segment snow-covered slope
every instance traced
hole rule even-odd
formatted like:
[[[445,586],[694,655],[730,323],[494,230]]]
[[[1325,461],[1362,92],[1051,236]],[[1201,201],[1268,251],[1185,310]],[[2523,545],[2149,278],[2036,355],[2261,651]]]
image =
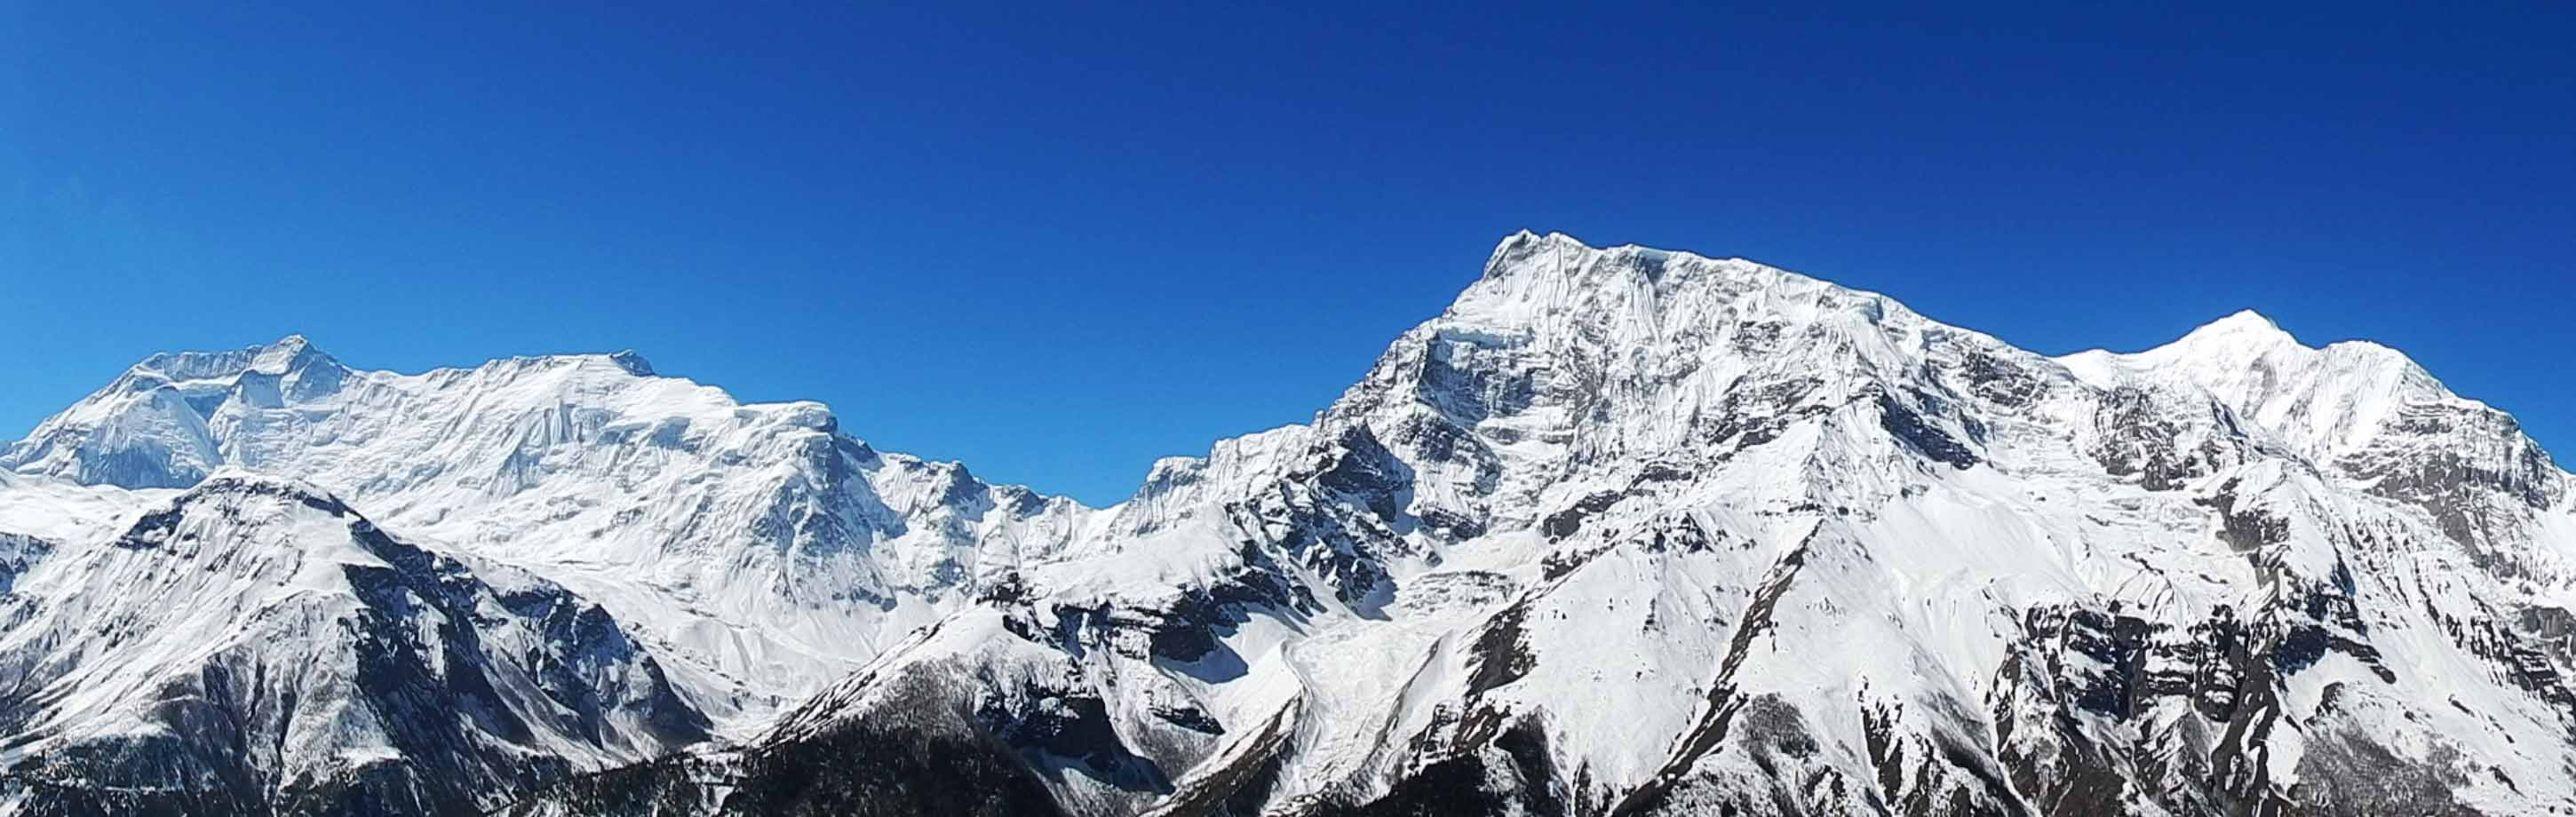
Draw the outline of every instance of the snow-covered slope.
[[[236,471],[218,471],[191,489],[154,496],[0,484],[0,557],[9,578],[0,613],[0,718],[9,736],[0,746],[0,808],[25,813],[471,813],[520,788],[660,755],[710,736],[707,718],[678,697],[657,663],[601,608],[523,571],[453,559],[390,536],[335,498],[306,484]],[[8,533],[11,522],[116,519],[115,529]]]
[[[1524,234],[1508,239],[1456,305],[1397,340],[1364,380],[1310,423],[1218,444],[1207,458],[1162,462],[1136,497],[969,609],[796,709],[750,749],[550,792],[522,806],[532,813],[620,813],[644,794],[689,791],[706,811],[846,794],[776,770],[939,701],[963,716],[948,742],[1010,745],[1072,813],[2013,814],[2543,813],[2576,807],[2576,700],[2567,687],[2571,481],[2501,413],[2453,395],[2394,352],[2361,343],[2306,349],[2255,315],[2230,317],[2157,351],[2048,358],[1914,314],[1896,302],[1748,262]]]
[[[1915,314],[1897,302],[1754,263],[1524,233],[1507,238],[1451,308],[1396,340],[1365,377],[1310,422],[1220,442],[1204,457],[1161,461],[1132,499],[1099,511],[973,481],[959,469],[866,450],[810,404],[748,407],[620,357],[527,359],[421,375],[348,372],[295,341],[231,354],[155,357],[0,457],[31,505],[83,501],[64,482],[166,487],[226,465],[290,475],[334,492],[393,530],[557,580],[631,623],[688,699],[745,739],[545,786],[512,807],[525,814],[877,813],[1266,814],[2576,814],[2576,653],[2576,483],[2499,411],[2453,394],[2399,353],[2362,342],[2310,349],[2248,312],[2146,353],[2047,357]],[[765,697],[810,693],[772,716]]]
[[[1072,502],[978,481],[961,466],[880,453],[843,434],[819,403],[741,405],[717,389],[659,376],[634,354],[523,357],[413,375],[351,370],[296,336],[235,352],[153,355],[0,454],[0,467],[23,475],[139,489],[189,485],[224,466],[292,476],[340,496],[389,528],[539,573],[605,605],[676,662],[671,668],[699,705],[722,722],[746,724],[854,669],[881,648],[949,610],[989,571],[1071,535],[1089,512]]]

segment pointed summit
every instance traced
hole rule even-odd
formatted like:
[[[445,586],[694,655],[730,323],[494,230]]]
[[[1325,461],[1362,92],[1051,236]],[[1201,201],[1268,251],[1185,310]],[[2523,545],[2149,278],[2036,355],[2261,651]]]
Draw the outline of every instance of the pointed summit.
[[[2295,338],[2280,328],[2277,322],[2251,309],[2244,309],[2199,327],[2186,335],[2184,341],[2222,339],[2241,342],[2286,340],[2295,343]]]
[[[140,361],[130,370],[145,376],[173,381],[214,380],[228,379],[247,373],[282,375],[314,368],[346,371],[335,359],[315,347],[302,334],[290,334],[270,343],[247,346],[228,351],[186,351],[157,353]]]
[[[269,374],[284,374],[308,368],[318,363],[328,363],[337,367],[337,361],[314,346],[303,334],[290,334],[262,347],[257,347],[248,368],[251,371]]]
[[[2212,367],[2224,371],[2242,369],[2257,360],[2276,353],[2306,351],[2307,347],[2269,318],[2247,308],[2203,325],[2176,340],[2130,356],[2150,366],[2181,365],[2188,367]]]

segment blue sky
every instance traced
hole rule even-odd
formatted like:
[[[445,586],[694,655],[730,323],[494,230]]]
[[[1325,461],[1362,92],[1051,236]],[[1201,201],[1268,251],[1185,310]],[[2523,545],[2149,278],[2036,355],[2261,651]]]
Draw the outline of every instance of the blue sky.
[[[1444,307],[1502,235],[1523,227],[1761,260],[1895,296],[1924,313],[2046,352],[2151,346],[2239,308],[2258,308],[2310,343],[2361,336],[2405,349],[2459,391],[2514,411],[2545,444],[2576,458],[2576,335],[2566,312],[2576,289],[2576,5],[2469,10],[2016,10],[1966,14],[1892,6],[1792,12],[1628,11],[1458,4],[1429,10],[1208,8],[907,10],[859,4],[724,13],[709,5],[455,9],[14,3],[0,9],[0,432],[10,438],[156,349],[237,347],[300,331],[352,365],[410,371],[513,354],[638,348],[658,366],[758,400],[821,398],[878,447],[967,462],[981,475],[1106,503],[1127,495],[1155,456],[1202,453],[1213,439],[1304,419],[1357,378],[1391,337]]]

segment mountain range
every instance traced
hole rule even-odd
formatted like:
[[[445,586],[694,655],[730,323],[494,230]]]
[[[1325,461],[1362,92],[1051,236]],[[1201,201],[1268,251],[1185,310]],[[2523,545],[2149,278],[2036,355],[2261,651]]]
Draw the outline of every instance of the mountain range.
[[[1454,304],[1393,341],[1363,378],[1307,422],[1216,442],[1204,456],[1159,460],[1130,499],[1099,509],[865,444],[816,403],[745,404],[623,353],[515,358],[412,375],[350,368],[298,336],[247,349],[151,355],[0,452],[0,814],[1055,815],[2576,815],[2576,482],[2504,412],[2455,394],[2400,352],[2364,341],[2310,347],[2247,311],[2145,352],[2043,356],[1862,292],[1757,263],[1524,232],[1505,238]]]

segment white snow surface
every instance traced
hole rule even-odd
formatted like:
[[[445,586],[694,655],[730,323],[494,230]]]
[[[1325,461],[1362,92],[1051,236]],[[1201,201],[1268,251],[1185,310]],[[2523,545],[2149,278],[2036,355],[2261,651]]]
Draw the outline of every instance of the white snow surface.
[[[633,353],[513,358],[417,374],[350,370],[295,336],[231,353],[158,354],[40,427],[0,458],[0,465],[24,475],[90,483],[180,487],[222,467],[292,476],[344,499],[390,530],[543,575],[605,605],[673,661],[701,707],[738,728],[854,669],[886,645],[953,608],[981,571],[1070,537],[1090,512],[1073,502],[980,482],[959,465],[877,452],[840,433],[830,412],[817,403],[739,404],[718,389],[654,374]]]
[[[521,358],[411,375],[346,369],[298,337],[235,353],[156,355],[0,455],[0,528],[67,543],[113,535],[112,517],[225,469],[302,479],[398,534],[560,583],[614,612],[728,736],[779,746],[915,704],[923,676],[986,711],[1064,718],[1071,700],[1097,698],[1124,766],[1039,750],[1061,799],[1080,814],[1144,813],[1182,800],[1250,757],[1279,757],[1272,805],[1377,797],[1434,763],[1480,757],[1490,780],[1524,784],[1495,737],[1513,728],[1541,736],[1556,795],[1590,813],[1692,810],[1790,796],[1820,810],[1871,811],[1917,799],[2043,810],[2014,770],[2065,780],[2096,766],[2130,781],[2115,805],[2134,814],[2196,813],[2224,797],[2295,802],[2338,797],[2358,745],[2437,775],[2452,802],[2496,814],[2576,808],[2576,699],[2565,696],[2576,589],[2576,482],[2500,411],[2454,394],[2397,351],[2360,341],[2310,348],[2248,311],[2146,352],[2044,356],[1919,315],[1891,300],[1756,263],[1522,232],[1500,243],[1481,276],[1443,314],[1399,336],[1364,378],[1311,421],[1216,443],[1207,456],[1159,461],[1134,498],[1103,510],[973,479],[963,467],[870,450],[815,403],[745,404],[622,355]],[[194,606],[330,595],[292,572],[271,590],[211,589]],[[2226,637],[2263,660],[2236,664],[2207,647]],[[82,709],[62,729],[128,728]],[[80,568],[60,581],[102,582],[108,568]]]
[[[10,479],[0,490],[0,541],[0,566],[8,579],[0,603],[0,670],[10,681],[11,734],[0,758],[18,776],[55,777],[57,755],[72,751],[228,747],[273,785],[348,778],[368,767],[409,760],[424,747],[436,745],[469,784],[508,782],[530,762],[592,770],[656,757],[704,736],[651,723],[669,691],[657,669],[617,633],[582,632],[583,610],[553,584],[510,568],[449,560],[391,538],[320,488],[281,477],[223,467],[187,491],[128,492]],[[166,785],[201,783],[192,763],[165,757]],[[67,511],[116,526],[44,524]],[[434,701],[418,698],[424,684],[443,687],[455,697]],[[15,786],[0,797],[0,813],[16,810]]]

